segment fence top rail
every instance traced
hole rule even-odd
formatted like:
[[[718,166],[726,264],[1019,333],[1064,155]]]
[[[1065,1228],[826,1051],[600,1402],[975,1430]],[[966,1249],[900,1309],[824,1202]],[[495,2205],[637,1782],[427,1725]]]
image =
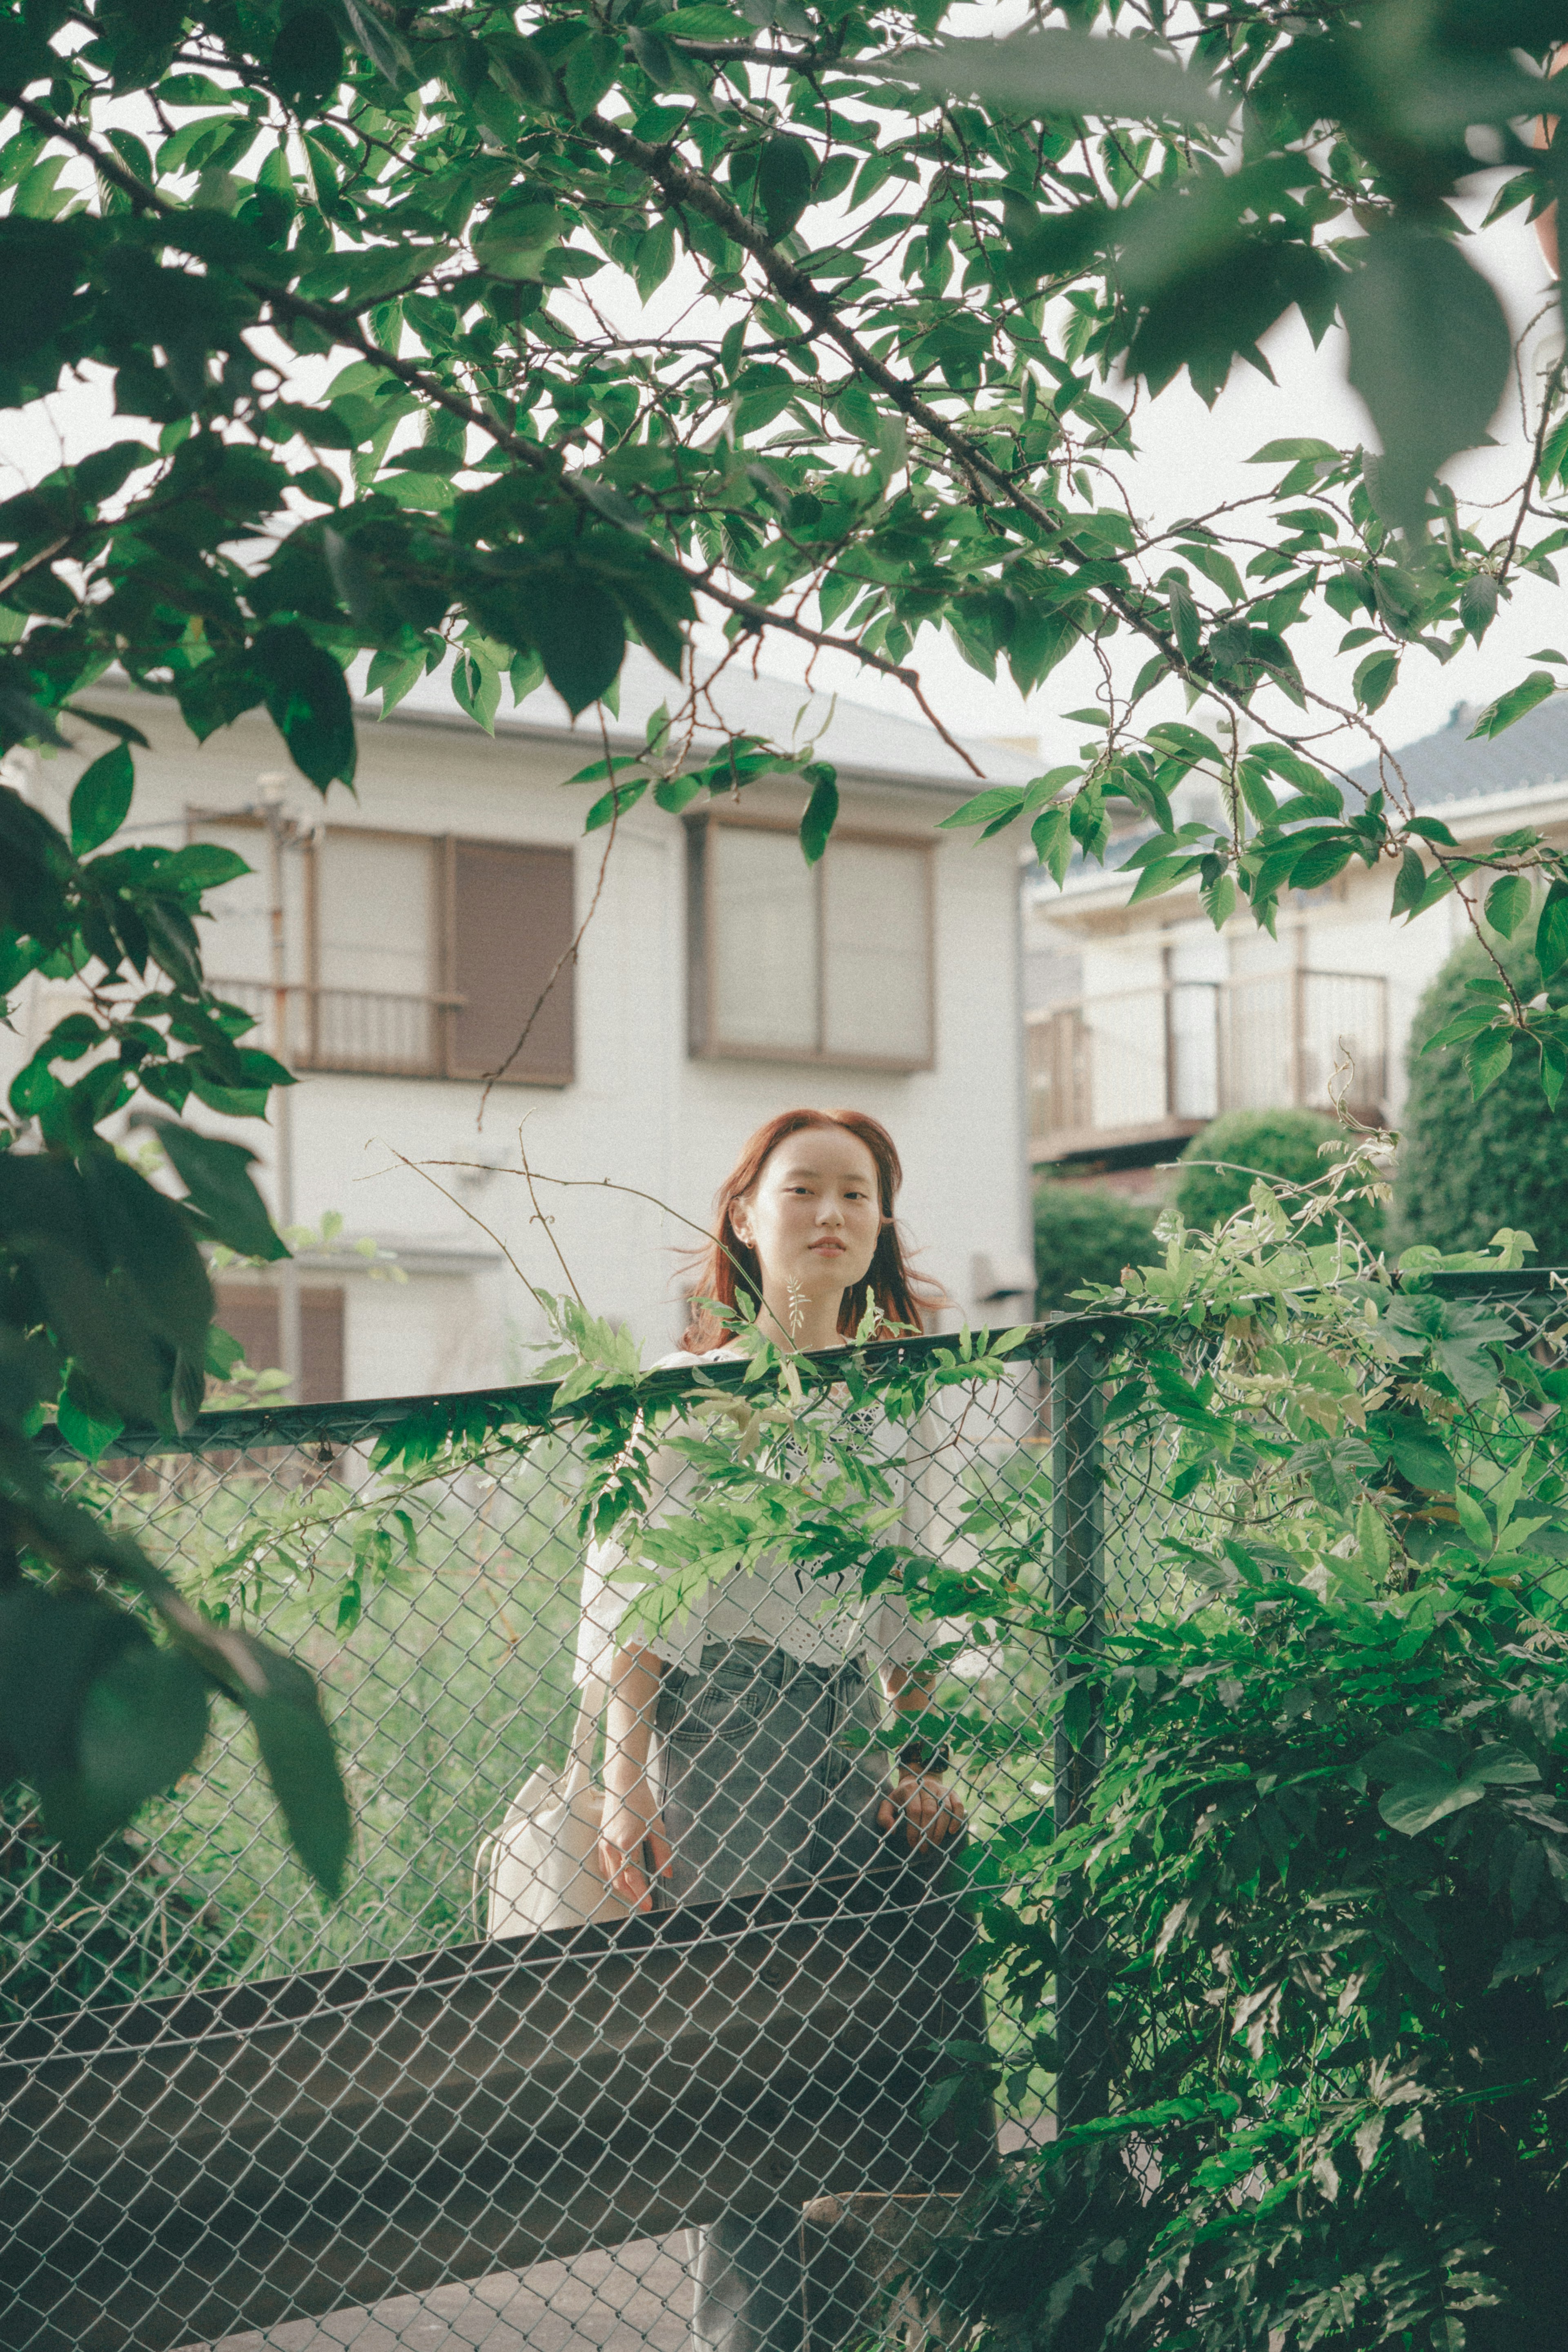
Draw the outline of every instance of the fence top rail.
[[[541,1427],[589,1418],[612,1391],[598,1389],[557,1406],[557,1382],[537,1382],[326,1403],[282,1405],[201,1413],[183,1433],[128,1428],[105,1449],[102,1460],[325,1446],[340,1450],[426,1413],[446,1412],[457,1427],[488,1418],[496,1427],[528,1422]],[[937,1334],[813,1351],[796,1360],[808,1385],[830,1388],[851,1362],[876,1368],[919,1365],[954,1349],[957,1334]],[[732,1389],[743,1385],[750,1366],[746,1360],[726,1359],[653,1372],[635,1384],[637,1398],[655,1402],[691,1391],[698,1370],[703,1389]],[[1041,1325],[1005,1327],[1021,1333],[1001,1352],[1007,1360],[1027,1360],[1055,1349],[1062,1318]],[[52,1423],[37,1436],[38,1448],[55,1458],[79,1463],[83,1457]]]
[[[537,1382],[326,1403],[286,1405],[201,1413],[184,1433],[128,1428],[104,1450],[103,1460],[323,1447],[344,1449],[424,1414],[445,1412],[457,1431],[487,1419],[495,1428],[530,1423],[541,1428],[588,1418],[602,1406],[606,1391],[599,1389],[558,1406],[556,1382]],[[1167,1322],[1164,1316],[1087,1309],[1015,1328],[1020,1335],[1000,1352],[1005,1360],[1032,1360],[1075,1352],[1085,1345],[1110,1342]],[[1444,1296],[1521,1304],[1536,1300],[1558,1312],[1568,1312],[1568,1268],[1542,1267],[1521,1270],[1425,1274],[1412,1286]],[[817,1351],[797,1360],[809,1385],[829,1388],[852,1361],[873,1370],[919,1365],[952,1349],[956,1334],[936,1334]],[[638,1396],[655,1402],[690,1391],[698,1369],[703,1389],[735,1389],[744,1384],[750,1366],[740,1360],[726,1359],[693,1367],[674,1367],[647,1375],[637,1386]],[[37,1436],[38,1448],[52,1458],[78,1464],[84,1458],[52,1423]]]
[[[5,2070],[48,2062],[196,2043],[216,2032],[244,2033],[300,2024],[327,2012],[340,2014],[427,1989],[513,1978],[518,1971],[554,1972],[563,1963],[642,1955],[695,1945],[736,1944],[759,1932],[793,1928],[853,1931],[854,1921],[915,1924],[924,1911],[936,1920],[950,1913],[953,1896],[946,1855],[938,1853],[910,1866],[902,1862],[824,1875],[814,1882],[747,1895],[684,1904],[668,1912],[526,1935],[492,1937],[413,1953],[242,1982],[208,1992],[183,1991],[16,2021],[0,2027],[0,2095],[12,2088]]]

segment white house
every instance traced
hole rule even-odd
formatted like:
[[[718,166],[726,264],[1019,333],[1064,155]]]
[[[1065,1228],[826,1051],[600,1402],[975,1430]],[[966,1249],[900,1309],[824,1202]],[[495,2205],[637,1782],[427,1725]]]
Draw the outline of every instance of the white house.
[[[1026,882],[1026,1015],[1032,1158],[1067,1176],[1108,1176],[1124,1190],[1149,1189],[1148,1171],[1220,1110],[1294,1104],[1327,1108],[1331,1079],[1360,1117],[1397,1126],[1406,1090],[1407,1035],[1420,995],[1469,928],[1463,908],[1451,894],[1412,922],[1390,922],[1391,869],[1354,861],[1328,886],[1281,901],[1274,940],[1243,909],[1218,935],[1198,908],[1196,886],[1129,908],[1132,877],[1116,869],[1134,844],[1131,832],[1110,853],[1107,870],[1079,866],[1061,892],[1036,871]],[[1554,700],[1492,740],[1469,740],[1476,712],[1460,705],[1448,726],[1396,754],[1418,810],[1441,818],[1465,847],[1527,824],[1559,845],[1568,841],[1568,713]],[[1356,779],[1370,788],[1378,779],[1366,769]]]
[[[795,837],[807,788],[789,777],[670,815],[645,798],[609,832],[582,833],[594,788],[561,785],[602,751],[599,726],[538,691],[488,736],[455,709],[444,679],[428,680],[383,722],[362,708],[357,795],[335,786],[325,803],[291,770],[269,720],[254,713],[198,747],[172,704],[105,679],[89,699],[134,720],[147,737],[128,831],[144,843],[212,838],[235,845],[256,870],[214,893],[206,968],[260,1020],[255,1041],[282,1044],[299,1076],[285,1127],[233,1126],[258,1152],[269,1198],[311,1227],[336,1210],[344,1235],[302,1255],[303,1391],[308,1397],[392,1395],[526,1378],[546,1324],[528,1286],[580,1296],[661,1353],[679,1332],[683,1245],[698,1242],[714,1191],[747,1133],[768,1113],[797,1103],[862,1107],[888,1123],[905,1160],[905,1227],[961,1318],[1014,1319],[1030,1283],[1016,846],[934,830],[975,783],[931,729],[749,673],[736,660],[712,688],[727,724],[788,743],[821,730],[820,754],[838,767],[842,814],[823,861],[808,868]],[[278,1360],[278,1309],[272,1276],[228,1276],[222,1305],[255,1364]],[[609,741],[618,754],[641,747],[649,712],[679,691],[643,655],[632,656]],[[5,1085],[70,994],[37,984],[0,1060]],[[58,819],[78,769],[75,758],[26,762],[26,789]],[[272,816],[299,827],[277,856],[284,990],[275,989]],[[351,1242],[368,1236],[395,1254],[406,1282],[377,1280]],[[1029,775],[1021,752],[987,745],[983,763],[992,781]],[[505,1063],[559,965],[521,1051],[483,1102],[485,1076]]]

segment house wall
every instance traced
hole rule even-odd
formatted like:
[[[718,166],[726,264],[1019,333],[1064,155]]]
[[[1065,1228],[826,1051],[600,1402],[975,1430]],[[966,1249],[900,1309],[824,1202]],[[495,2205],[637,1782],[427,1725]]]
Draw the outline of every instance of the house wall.
[[[975,1260],[1017,1265],[1030,1236],[1019,1045],[1019,959],[1016,853],[1006,838],[977,848],[969,836],[935,836],[936,1067],[903,1076],[771,1063],[694,1061],[687,1051],[685,838],[681,822],[644,804],[622,820],[577,971],[577,1077],[568,1087],[497,1086],[481,1117],[477,1085],[438,1080],[308,1074],[293,1091],[296,1217],[312,1225],[336,1209],[350,1235],[376,1235],[418,1269],[400,1286],[346,1269],[348,1393],[404,1393],[525,1377],[546,1323],[524,1280],[559,1293],[570,1276],[593,1311],[625,1321],[653,1356],[674,1344],[679,1246],[698,1238],[680,1218],[705,1223],[714,1190],[746,1136],[763,1117],[795,1102],[856,1105],[888,1122],[905,1161],[904,1222],[923,1265],[949,1288],[956,1317],[975,1313]],[[585,793],[559,787],[599,747],[586,722],[576,744],[397,719],[362,724],[357,798],[335,787],[324,810],[331,824],[574,845],[579,920],[593,900],[607,835],[580,836]],[[255,798],[258,773],[287,765],[269,722],[251,715],[198,747],[170,704],[99,688],[93,701],[133,718],[152,743],[139,757],[130,837],[177,845],[190,807],[235,813]],[[841,780],[844,817],[860,825],[925,836],[964,793]],[[61,1009],[63,991],[35,989],[15,1039],[0,1036],[0,1084],[9,1078]],[[31,793],[58,821],[78,769],[75,759],[35,762]],[[225,1122],[196,1110],[198,1120],[254,1148],[264,1191],[274,1186],[275,1134],[256,1122]],[[749,790],[747,806],[800,815],[800,788]],[[286,804],[307,823],[324,812],[306,780],[289,772]],[[539,1186],[537,1213],[520,1175],[519,1129],[532,1168],[582,1189]],[[399,1160],[474,1161],[479,1168],[430,1170],[452,1199]]]

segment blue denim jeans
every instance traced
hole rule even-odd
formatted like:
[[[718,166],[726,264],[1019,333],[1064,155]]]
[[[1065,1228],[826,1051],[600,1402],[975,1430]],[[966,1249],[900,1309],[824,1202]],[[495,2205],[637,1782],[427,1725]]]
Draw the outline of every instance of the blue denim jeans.
[[[832,1870],[861,1870],[887,1853],[887,1841],[875,1818],[887,1784],[875,1748],[850,1745],[850,1729],[875,1729],[879,1698],[857,1661],[836,1670],[805,1665],[780,1650],[743,1642],[708,1643],[697,1671],[665,1667],[657,1704],[648,1770],[673,1849],[671,1878],[655,1881],[655,1907],[743,1895],[808,1881]],[[715,2225],[688,2232],[688,2256],[696,2282],[691,2335],[695,2352],[801,2352],[805,2330],[800,2208],[781,2204],[755,2216],[726,2215]]]

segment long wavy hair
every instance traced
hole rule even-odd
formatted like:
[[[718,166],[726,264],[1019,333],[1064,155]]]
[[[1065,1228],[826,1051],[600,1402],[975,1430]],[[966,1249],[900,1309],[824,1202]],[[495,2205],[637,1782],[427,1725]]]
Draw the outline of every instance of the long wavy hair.
[[[692,1311],[680,1345],[691,1354],[706,1354],[723,1344],[729,1333],[709,1302],[732,1312],[743,1292],[756,1308],[762,1297],[762,1272],[755,1248],[739,1238],[734,1224],[734,1208],[752,1193],[772,1152],[789,1136],[810,1129],[836,1128],[857,1139],[870,1152],[877,1173],[881,1229],[870,1267],[862,1279],[846,1288],[838,1320],[839,1333],[852,1339],[859,1329],[869,1302],[876,1303],[879,1338],[924,1329],[926,1312],[946,1302],[940,1286],[910,1271],[894,1210],[903,1173],[897,1150],[888,1130],[875,1118],[858,1111],[797,1108],[777,1114],[753,1132],[715,1198],[714,1240],[693,1270]]]

